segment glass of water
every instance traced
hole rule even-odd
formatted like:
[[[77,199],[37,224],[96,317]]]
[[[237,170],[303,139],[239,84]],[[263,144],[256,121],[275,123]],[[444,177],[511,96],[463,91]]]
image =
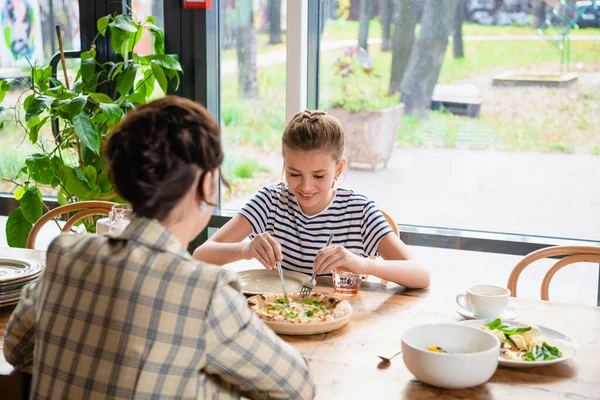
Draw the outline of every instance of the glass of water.
[[[132,210],[129,205],[125,204],[117,204],[112,207],[109,216],[109,233],[119,233],[123,232],[130,222],[132,214]]]

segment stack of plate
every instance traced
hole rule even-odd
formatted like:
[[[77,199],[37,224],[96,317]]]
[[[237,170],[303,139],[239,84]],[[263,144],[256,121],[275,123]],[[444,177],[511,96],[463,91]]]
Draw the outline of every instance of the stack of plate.
[[[19,300],[20,293],[23,287],[31,283],[40,276],[43,270],[43,266],[37,262],[6,258],[0,258],[0,307],[4,307],[16,304]]]

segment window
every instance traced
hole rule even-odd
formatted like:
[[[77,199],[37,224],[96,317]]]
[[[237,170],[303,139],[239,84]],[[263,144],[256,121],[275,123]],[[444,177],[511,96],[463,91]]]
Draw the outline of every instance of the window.
[[[6,108],[14,106],[23,95],[27,96],[27,90],[30,80],[30,65],[35,65],[40,67],[48,65],[52,55],[58,52],[58,43],[55,25],[60,26],[64,50],[80,50],[79,4],[78,0],[21,0],[1,2],[0,23],[3,36],[0,42],[0,79],[14,79],[12,88],[3,99],[0,114],[0,178],[0,192],[11,192],[16,187],[11,181],[16,176],[27,155],[35,153],[36,149],[23,135],[18,125],[23,121],[23,115],[15,116],[14,111]],[[67,60],[67,75],[74,75],[78,69],[77,63]],[[52,136],[48,129],[39,133],[51,140]],[[62,70],[60,70],[59,79],[63,79]]]
[[[450,9],[447,2],[418,1],[322,1],[319,64],[319,106],[340,118],[346,130],[346,157],[351,165],[340,185],[372,198],[399,223],[535,235],[597,240],[600,235],[600,185],[596,184],[600,175],[599,84],[596,73],[600,47],[585,36],[598,34],[593,28],[577,29],[574,14],[558,9],[571,20],[565,25],[551,19],[553,9],[542,1],[534,10],[528,1],[462,2],[464,9]],[[418,247],[414,251],[432,271],[434,287],[458,291],[474,282],[505,282],[518,257]],[[568,293],[559,300],[596,304],[598,265],[583,264],[555,278],[556,294]],[[526,294],[536,298],[545,266],[523,278],[534,289]],[[572,40],[561,50],[560,34],[569,31]],[[433,103],[423,99],[430,89],[433,93]],[[567,83],[576,74],[577,82]],[[539,31],[531,24],[541,24]],[[462,27],[462,36],[455,28]]]
[[[400,223],[590,239],[598,239],[600,232],[600,185],[589,185],[600,176],[599,83],[595,71],[600,54],[600,46],[581,35],[595,34],[594,29],[571,29],[570,55],[563,55],[565,62],[561,65],[560,43],[530,26],[533,10],[527,1],[493,2],[477,8],[477,2],[464,2],[466,20],[461,24],[464,57],[454,57],[453,40],[446,47],[437,45],[444,35],[442,29],[459,38],[453,31],[458,13],[437,2],[410,1],[404,2],[383,1],[377,2],[325,1],[322,12],[324,20],[321,37],[319,106],[341,118],[347,133],[347,158],[352,164],[342,185],[371,197]],[[428,84],[433,91],[433,102],[420,107],[420,88]],[[537,78],[539,83],[520,87],[518,79],[530,81]],[[437,79],[435,59],[440,56],[441,70]],[[541,26],[542,31],[553,35],[557,29]],[[570,78],[576,73],[578,80],[570,85],[563,81]],[[399,102],[405,103],[405,109],[389,110]],[[428,111],[428,118],[420,118],[420,111]],[[544,14],[553,10],[547,5]]]
[[[285,106],[286,102],[286,1],[274,0],[264,1],[242,0],[217,2],[219,8],[221,75],[221,123],[226,156],[223,171],[231,186],[231,192],[223,191],[222,208],[239,209],[261,187],[279,182],[281,178],[280,138],[286,122]]]

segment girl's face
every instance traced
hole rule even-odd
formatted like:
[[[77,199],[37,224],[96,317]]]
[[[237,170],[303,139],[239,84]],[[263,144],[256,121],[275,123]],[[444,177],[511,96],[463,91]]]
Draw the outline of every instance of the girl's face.
[[[297,199],[303,211],[309,215],[315,214],[323,210],[331,201],[335,193],[333,186],[335,179],[339,176],[343,169],[345,161],[336,163],[331,152],[326,150],[311,150],[307,151],[292,149],[285,149],[284,156],[285,173],[286,179],[290,189]]]

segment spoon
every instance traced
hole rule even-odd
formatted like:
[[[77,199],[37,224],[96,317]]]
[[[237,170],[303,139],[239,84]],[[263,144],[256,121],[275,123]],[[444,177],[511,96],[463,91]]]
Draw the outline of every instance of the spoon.
[[[391,360],[401,353],[402,352],[401,350],[389,357],[378,356],[382,361],[380,362],[378,367],[380,368],[384,368],[388,366],[391,364]]]

